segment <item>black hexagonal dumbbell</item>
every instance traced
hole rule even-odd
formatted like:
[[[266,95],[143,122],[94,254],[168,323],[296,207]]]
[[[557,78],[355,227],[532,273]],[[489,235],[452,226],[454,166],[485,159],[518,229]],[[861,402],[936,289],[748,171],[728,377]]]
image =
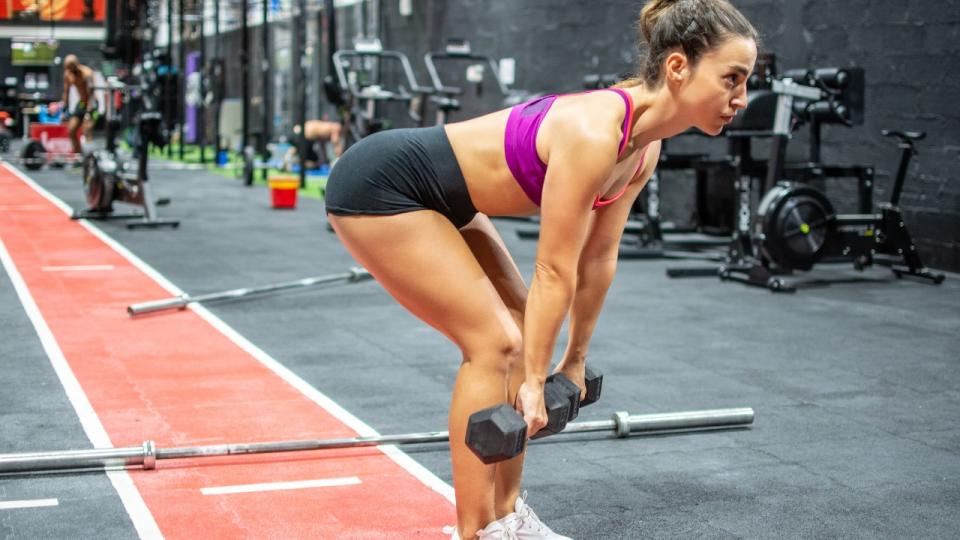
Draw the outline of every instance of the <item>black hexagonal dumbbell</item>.
[[[472,414],[469,419],[466,437],[467,446],[478,456],[482,462],[488,464],[506,460],[519,455],[523,450],[526,442],[527,424],[514,408],[505,403],[496,406],[484,409]]]
[[[493,463],[514,457],[522,452],[526,441],[526,423],[518,412],[506,403],[476,412],[470,416],[466,436],[466,444],[485,464]],[[570,419],[571,395],[575,397],[579,392],[574,384],[564,376],[560,375],[544,385],[544,401],[547,414],[547,425],[531,438],[542,438],[562,431]],[[570,389],[571,385],[574,389],[572,395]]]
[[[574,383],[561,374],[556,374],[553,381],[544,384],[544,399],[547,415],[547,424],[530,438],[537,439],[561,432],[572,417],[572,403],[579,391]],[[572,394],[569,387],[573,387]]]
[[[546,380],[548,384],[553,383],[563,387],[570,401],[570,415],[568,422],[573,421],[578,415],[580,407],[589,405],[596,402],[599,398],[601,393],[603,375],[601,371],[587,366],[585,369],[585,379],[586,393],[584,399],[580,400],[580,391],[578,387],[564,375],[557,373],[550,375]]]
[[[602,388],[603,374],[601,370],[594,368],[590,366],[586,366],[585,375],[586,394],[584,398],[580,403],[580,407],[587,406],[594,403],[599,400]]]
[[[569,415],[567,421],[572,421],[578,416],[580,404],[580,388],[567,377],[561,373],[554,373],[547,377],[545,385],[554,385],[561,389],[569,404]]]

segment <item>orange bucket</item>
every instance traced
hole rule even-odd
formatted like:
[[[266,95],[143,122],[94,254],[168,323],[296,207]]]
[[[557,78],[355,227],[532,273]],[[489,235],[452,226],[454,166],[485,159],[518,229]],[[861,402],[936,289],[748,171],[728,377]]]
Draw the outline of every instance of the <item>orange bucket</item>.
[[[300,185],[299,177],[293,176],[276,176],[268,179],[268,184],[271,196],[272,207],[276,209],[293,209],[296,207],[297,195]]]

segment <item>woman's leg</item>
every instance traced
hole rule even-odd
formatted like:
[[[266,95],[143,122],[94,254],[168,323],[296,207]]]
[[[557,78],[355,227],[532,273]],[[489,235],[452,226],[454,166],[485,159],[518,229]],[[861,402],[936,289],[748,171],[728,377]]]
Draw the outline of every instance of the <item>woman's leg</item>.
[[[507,398],[507,379],[511,364],[519,363],[522,354],[520,330],[497,291],[461,234],[446,218],[435,212],[427,210],[387,216],[328,216],[343,243],[359,263],[365,266],[383,287],[407,309],[451,339],[463,351],[463,361],[455,383],[449,417],[450,442],[459,529],[462,538],[469,539],[495,519],[495,466],[484,464],[464,445],[468,416],[478,410],[505,402]]]
[[[461,233],[471,250],[500,296],[522,333],[525,306],[528,289],[518,268],[507,250],[503,241],[490,219],[486,215],[478,213],[474,220],[461,229]],[[525,452],[512,459],[496,464],[495,485],[495,512],[498,519],[514,511],[515,502],[520,493],[522,472]],[[521,361],[514,362],[509,376],[508,391],[508,401],[512,403],[524,378],[524,367],[521,356]]]

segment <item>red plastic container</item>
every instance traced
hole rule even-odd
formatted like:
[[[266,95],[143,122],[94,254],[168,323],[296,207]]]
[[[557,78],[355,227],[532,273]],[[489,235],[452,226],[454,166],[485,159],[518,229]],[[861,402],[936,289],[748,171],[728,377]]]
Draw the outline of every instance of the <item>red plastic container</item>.
[[[298,177],[293,176],[279,176],[268,179],[268,185],[270,190],[271,196],[272,207],[276,209],[292,209],[296,208],[297,196],[300,182]]]

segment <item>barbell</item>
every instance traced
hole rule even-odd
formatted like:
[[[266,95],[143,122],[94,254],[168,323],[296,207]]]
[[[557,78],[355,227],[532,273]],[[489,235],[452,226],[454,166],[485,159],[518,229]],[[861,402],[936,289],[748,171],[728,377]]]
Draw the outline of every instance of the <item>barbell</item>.
[[[329,284],[342,281],[349,283],[356,283],[373,278],[371,274],[363,268],[353,267],[348,272],[307,278],[254,287],[239,288],[197,295],[184,294],[170,298],[145,302],[131,305],[127,307],[128,315],[133,316],[173,309],[184,309],[188,304],[219,300],[234,299],[284,290],[324,284]]]
[[[155,469],[157,460],[199,458],[238,455],[341,449],[387,445],[408,445],[447,442],[450,434],[445,431],[428,432],[331,439],[321,439],[211,445],[167,448],[159,448],[152,440],[144,441],[141,446],[131,447],[8,454],[0,454],[0,475],[38,473],[71,470],[95,470],[138,467],[145,470]],[[656,414],[631,415],[626,412],[615,412],[610,420],[588,421],[568,424],[559,435],[598,432],[613,432],[618,439],[636,435],[658,435],[750,427],[754,420],[753,408],[733,408]]]

